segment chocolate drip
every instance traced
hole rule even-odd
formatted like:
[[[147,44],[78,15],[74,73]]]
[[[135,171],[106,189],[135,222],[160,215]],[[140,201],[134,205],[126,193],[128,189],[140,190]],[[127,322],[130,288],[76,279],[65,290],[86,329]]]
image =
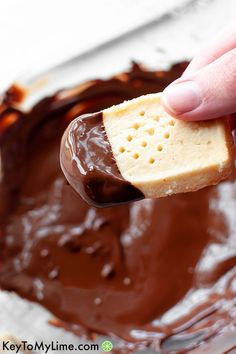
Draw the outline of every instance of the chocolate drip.
[[[72,119],[88,112],[95,112],[122,101],[150,92],[158,92],[181,74],[186,65],[176,65],[168,72],[147,72],[135,65],[131,71],[109,80],[89,82],[84,88],[59,92],[53,96],[42,101],[27,114],[17,111],[11,98],[11,107],[5,101],[0,118],[0,143],[2,178],[0,185],[0,286],[4,289],[14,291],[25,298],[40,303],[58,317],[57,324],[80,335],[97,333],[108,334],[120,339],[119,344],[125,354],[137,348],[153,347],[159,353],[215,353],[227,352],[236,345],[235,315],[236,277],[236,186],[233,178],[216,186],[193,193],[173,196],[154,201],[145,199],[131,204],[113,208],[97,209],[87,205],[68,184],[60,169],[59,156],[60,140],[65,129]]]
[[[136,188],[130,183],[123,178],[119,171],[114,158],[111,147],[105,132],[102,117],[102,112],[98,113],[83,115],[72,122],[64,134],[61,145],[61,167],[68,181],[71,185],[80,195],[83,199],[93,206],[102,207],[115,205],[144,198],[143,193]]]

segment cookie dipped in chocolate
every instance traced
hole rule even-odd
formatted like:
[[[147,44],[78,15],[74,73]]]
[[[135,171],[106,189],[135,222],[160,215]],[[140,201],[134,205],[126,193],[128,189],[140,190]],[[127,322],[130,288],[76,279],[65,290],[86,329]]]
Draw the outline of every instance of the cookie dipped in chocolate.
[[[13,291],[24,298],[38,303],[46,308],[57,318],[53,323],[77,334],[94,338],[96,334],[104,334],[119,340],[119,348],[125,354],[136,349],[152,348],[158,353],[193,353],[222,354],[236,346],[236,217],[236,184],[233,178],[214,187],[207,188],[194,193],[181,194],[156,200],[144,200],[120,206],[100,209],[89,206],[68,184],[60,168],[59,155],[61,137],[69,123],[75,118],[86,113],[100,111],[110,106],[146,93],[162,91],[167,84],[181,75],[186,65],[176,65],[167,72],[148,72],[135,65],[131,71],[105,81],[96,80],[70,90],[63,90],[37,104],[29,113],[20,112],[5,100],[0,116],[0,151],[1,155],[0,202],[0,287],[5,290]]]
[[[115,161],[110,144],[106,135],[105,128],[103,124],[102,112],[87,114],[79,117],[74,120],[65,131],[61,142],[60,157],[61,167],[65,176],[72,187],[79,193],[82,198],[90,204],[97,207],[106,207],[132,201],[138,200],[144,198],[143,193],[136,188],[130,183],[124,179],[120,173]]]

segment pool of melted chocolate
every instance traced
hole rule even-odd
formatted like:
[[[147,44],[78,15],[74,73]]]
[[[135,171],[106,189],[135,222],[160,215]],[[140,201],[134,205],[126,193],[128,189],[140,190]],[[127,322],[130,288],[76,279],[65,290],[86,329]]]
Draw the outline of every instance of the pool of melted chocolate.
[[[65,129],[72,119],[81,114],[99,111],[109,106],[146,93],[162,91],[169,82],[180,76],[187,64],[174,65],[169,72],[149,72],[136,65],[128,72],[108,80],[96,80],[74,90],[63,90],[41,101],[28,114],[15,109],[11,93],[7,92],[1,106],[0,125],[1,176],[0,189],[0,285],[2,289],[13,291],[25,298],[39,303],[51,311],[65,328],[81,335],[105,334],[118,339],[122,353],[147,347],[153,348],[159,353],[223,353],[236,346],[236,188],[234,177],[214,187],[207,188],[194,193],[183,194],[156,200],[143,200],[126,205],[103,209],[88,206],[66,181],[60,168],[59,159],[60,140]]]

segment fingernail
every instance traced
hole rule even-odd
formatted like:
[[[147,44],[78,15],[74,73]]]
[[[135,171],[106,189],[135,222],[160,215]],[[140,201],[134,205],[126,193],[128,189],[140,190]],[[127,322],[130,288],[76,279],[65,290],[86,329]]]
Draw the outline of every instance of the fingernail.
[[[168,86],[163,92],[163,100],[164,104],[169,111],[175,114],[181,114],[189,112],[195,109],[201,104],[202,100],[199,87],[195,82],[191,81],[187,81],[182,83],[178,83]]]

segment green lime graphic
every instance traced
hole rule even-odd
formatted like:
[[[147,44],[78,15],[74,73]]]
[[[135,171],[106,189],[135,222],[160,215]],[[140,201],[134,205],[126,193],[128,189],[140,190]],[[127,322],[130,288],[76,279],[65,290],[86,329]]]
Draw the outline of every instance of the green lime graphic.
[[[103,341],[101,346],[103,351],[105,352],[109,352],[112,351],[113,347],[113,345],[111,341],[107,340],[106,340],[104,341]]]

